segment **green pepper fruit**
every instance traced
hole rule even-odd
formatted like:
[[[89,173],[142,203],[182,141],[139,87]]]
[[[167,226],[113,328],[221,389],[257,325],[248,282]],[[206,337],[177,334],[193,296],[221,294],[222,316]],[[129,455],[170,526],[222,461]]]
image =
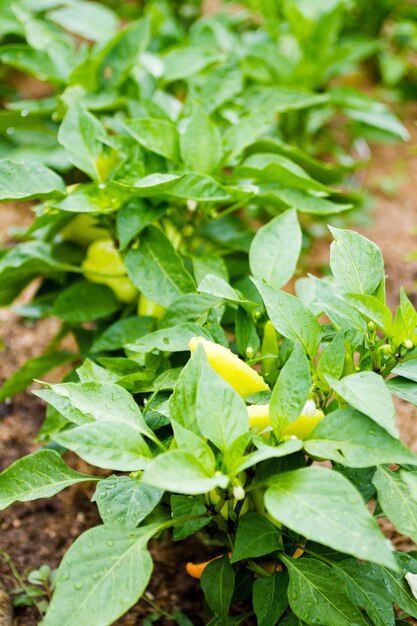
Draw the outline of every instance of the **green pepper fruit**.
[[[279,371],[279,349],[277,333],[271,321],[268,320],[265,324],[264,329],[261,352],[262,360],[262,375],[269,384],[273,385],[277,379]]]
[[[66,240],[71,241],[85,247],[89,246],[90,244],[98,239],[103,239],[108,237],[108,234],[106,230],[97,226],[94,218],[89,215],[79,214],[66,225],[61,232],[61,236]]]
[[[134,302],[138,296],[138,292],[136,288],[127,276],[127,272],[120,254],[116,248],[114,242],[110,239],[100,239],[93,242],[88,248],[86,257],[82,264],[82,268],[87,279],[92,282],[104,284],[110,287],[121,302],[128,303]]]

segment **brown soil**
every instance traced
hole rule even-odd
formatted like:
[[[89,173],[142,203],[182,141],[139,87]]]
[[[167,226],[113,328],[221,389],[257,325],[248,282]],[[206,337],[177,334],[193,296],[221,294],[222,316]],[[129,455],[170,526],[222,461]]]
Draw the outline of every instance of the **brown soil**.
[[[372,226],[362,232],[379,244],[385,257],[388,280],[388,300],[393,307],[397,304],[399,286],[403,284],[411,297],[415,300],[415,281],[417,274],[417,262],[405,262],[405,256],[417,246],[417,237],[411,231],[417,224],[417,195],[413,189],[417,174],[417,160],[412,147],[417,145],[417,128],[413,125],[417,115],[417,107],[408,106],[405,117],[412,138],[408,144],[374,145],[372,161],[367,170],[365,185],[375,196]],[[92,489],[78,484],[51,499],[16,505],[0,514],[0,549],[11,555],[18,569],[22,574],[44,563],[56,568],[66,550],[80,533],[99,522],[96,506],[90,502]],[[181,608],[196,625],[204,623],[202,608],[202,596],[198,583],[187,577],[184,571],[184,563],[198,553],[197,545],[192,541],[179,545],[166,540],[151,548],[156,566],[149,591],[153,599],[169,613]],[[41,401],[27,392],[15,397],[11,403],[0,405],[0,471],[17,459],[35,449],[34,438],[42,422],[44,409]],[[44,320],[34,326],[26,325],[10,311],[0,311],[0,349],[3,357],[0,361],[0,384],[17,367],[29,357],[38,354],[57,330],[57,323],[53,320]],[[399,424],[403,440],[417,453],[417,408],[400,401],[398,405]],[[14,204],[2,208],[0,243],[7,243],[9,227],[27,225],[31,219],[30,209]],[[119,626],[138,626],[152,610],[143,600],[121,619],[115,623]],[[16,609],[15,626],[35,626],[41,621],[35,608]],[[405,550],[412,548],[409,540],[399,535],[386,523],[384,530],[396,547]],[[16,582],[7,565],[0,559],[0,579],[8,590],[16,588]],[[315,251],[315,264],[325,263],[328,259],[328,246],[321,244]],[[80,471],[89,471],[88,466],[70,453],[65,460]],[[173,624],[169,620],[162,618],[158,624]]]

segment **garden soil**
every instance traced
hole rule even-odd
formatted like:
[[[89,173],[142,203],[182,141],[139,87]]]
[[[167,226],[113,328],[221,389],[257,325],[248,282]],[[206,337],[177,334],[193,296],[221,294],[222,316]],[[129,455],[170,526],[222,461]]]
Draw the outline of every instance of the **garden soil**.
[[[381,247],[386,263],[389,303],[393,306],[397,305],[399,288],[402,284],[413,301],[417,305],[417,261],[406,262],[405,257],[417,247],[417,236],[412,233],[417,224],[417,196],[415,185],[417,178],[417,157],[412,146],[417,146],[416,107],[407,107],[404,113],[411,138],[409,144],[376,145],[372,147],[373,158],[364,176],[364,185],[374,196],[371,227],[361,230]],[[0,514],[0,549],[11,557],[21,576],[44,563],[56,568],[64,553],[80,533],[99,523],[96,506],[90,502],[92,488],[77,484],[51,499],[16,505]],[[184,566],[187,560],[204,560],[211,554],[201,550],[198,543],[192,540],[175,545],[167,539],[151,547],[155,566],[148,597],[170,614],[180,609],[197,625],[203,624],[202,597],[198,583],[185,575]],[[42,422],[44,411],[43,403],[28,392],[16,396],[10,403],[0,405],[0,471],[17,459],[35,450],[34,438]],[[0,314],[0,384],[29,357],[39,354],[57,330],[57,323],[53,320],[44,320],[34,325],[25,324],[10,311],[2,310]],[[26,226],[31,220],[30,210],[23,205],[12,204],[1,207],[0,243],[10,241],[10,228]],[[398,408],[400,429],[404,441],[417,453],[417,409],[399,401]],[[115,623],[119,626],[139,626],[153,609],[143,600],[122,619]],[[14,626],[36,626],[41,620],[35,607],[20,607],[15,610]],[[5,561],[0,558],[0,581],[9,592],[16,589],[17,582]],[[328,262],[328,241],[316,244],[312,253],[312,261],[319,267]],[[409,540],[398,535],[389,525],[385,523],[384,530],[396,547],[407,550],[414,547]],[[66,458],[67,462],[79,471],[94,471],[70,453]],[[165,626],[173,622],[163,616],[158,624]]]

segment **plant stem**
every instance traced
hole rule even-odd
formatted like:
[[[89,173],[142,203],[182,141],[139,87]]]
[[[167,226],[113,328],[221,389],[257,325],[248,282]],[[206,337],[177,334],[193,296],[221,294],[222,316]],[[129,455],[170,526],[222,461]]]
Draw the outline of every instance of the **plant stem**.
[[[43,617],[43,612],[35,598],[31,596],[30,591],[24,580],[20,574],[11,556],[7,553],[0,549],[0,558],[4,558],[3,559],[9,567],[13,575],[21,588],[27,596],[33,603],[38,611],[40,616]]]
[[[145,601],[159,614],[174,622],[175,620],[174,616],[172,615],[167,611],[159,606],[150,596],[148,592],[145,592],[142,597],[144,601]]]

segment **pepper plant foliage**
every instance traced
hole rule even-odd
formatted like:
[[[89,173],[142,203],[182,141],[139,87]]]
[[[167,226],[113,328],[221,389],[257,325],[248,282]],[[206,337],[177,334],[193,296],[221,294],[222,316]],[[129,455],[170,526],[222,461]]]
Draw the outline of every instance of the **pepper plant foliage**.
[[[259,24],[259,16],[249,11],[202,16],[188,24],[168,2],[145,2],[143,17],[121,28],[117,14],[96,3],[78,2],[76,9],[53,2],[42,4],[22,1],[3,5],[2,33],[5,39],[0,51],[4,71],[16,69],[50,84],[53,94],[31,101],[11,92],[0,115],[0,127],[4,136],[0,148],[0,200],[41,200],[34,208],[35,220],[26,232],[15,233],[20,243],[0,252],[0,304],[9,305],[33,279],[40,278],[32,301],[16,310],[28,319],[56,316],[64,323],[49,353],[29,362],[0,391],[1,400],[9,397],[58,364],[93,355],[104,348],[118,350],[124,341],[146,333],[153,321],[136,320],[136,313],[155,318],[167,309],[159,328],[171,326],[178,321],[193,323],[210,310],[210,296],[196,296],[196,287],[208,273],[254,290],[245,277],[254,221],[264,223],[291,206],[304,216],[304,232],[308,234],[310,223],[350,211],[360,204],[357,195],[336,188],[358,164],[336,147],[329,122],[342,116],[353,140],[356,132],[372,129],[392,138],[405,138],[405,127],[381,104],[351,89],[328,87],[330,78],[347,73],[373,50],[372,42],[343,37],[344,2],[334,2],[323,8],[283,6],[280,14]],[[79,349],[74,355],[58,348],[68,332],[74,333]],[[182,297],[185,304],[182,316],[169,308]],[[96,336],[79,326],[88,322],[99,324]],[[334,163],[325,162],[317,156],[324,152],[334,152]],[[73,34],[90,40],[90,45],[74,39]],[[102,339],[97,336],[119,321]],[[325,30],[330,34],[325,42],[320,34]]]
[[[331,276],[321,279],[310,276],[296,281],[296,296],[281,289],[291,277],[287,269],[296,265],[301,243],[288,252],[285,266],[274,256],[282,240],[297,241],[298,225],[293,211],[287,211],[259,230],[250,247],[251,287],[245,294],[216,276],[203,279],[199,298],[209,295],[212,315],[160,329],[124,343],[125,357],[101,357],[101,365],[86,360],[70,383],[48,384],[38,394],[51,405],[42,436],[52,443],[8,467],[0,476],[0,506],[52,495],[78,481],[96,482],[95,498],[103,523],[81,535],[67,552],[58,571],[54,595],[43,622],[44,626],[111,624],[141,597],[152,575],[152,560],[146,544],[169,528],[176,542],[194,534],[202,541],[202,552],[192,556],[195,562],[207,553],[204,543],[216,544],[219,557],[202,568],[201,584],[214,624],[246,620],[254,613],[258,624],[356,624],[395,625],[395,611],[417,617],[417,603],[403,576],[417,572],[414,555],[394,552],[376,522],[386,516],[399,531],[417,540],[416,456],[399,440],[392,394],[417,405],[417,313],[403,291],[394,317],[386,304],[384,265],[379,247],[353,231],[332,228]],[[107,478],[81,474],[69,468],[54,447],[72,450],[93,465],[118,472]],[[214,319],[233,320],[239,352],[253,355],[248,364],[231,353]],[[151,380],[143,374],[141,362],[163,362],[163,371]],[[170,309],[171,316],[183,310],[188,298]],[[193,575],[198,567],[188,563],[188,571]],[[264,379],[252,366],[260,365]]]

